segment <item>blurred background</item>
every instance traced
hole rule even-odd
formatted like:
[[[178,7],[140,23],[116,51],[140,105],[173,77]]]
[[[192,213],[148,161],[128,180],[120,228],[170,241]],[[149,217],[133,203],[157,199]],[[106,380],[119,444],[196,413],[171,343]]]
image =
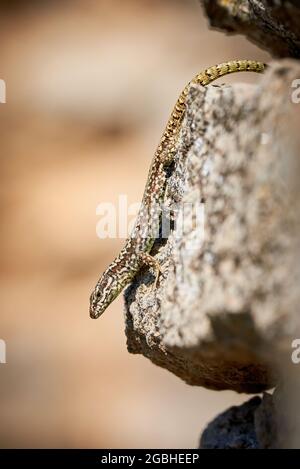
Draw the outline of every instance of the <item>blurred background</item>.
[[[140,201],[151,159],[170,112],[183,86],[200,70],[216,63],[235,58],[268,60],[268,56],[239,36],[230,38],[209,30],[198,0],[116,0],[2,1],[0,5],[0,76],[7,84],[7,103],[0,106],[1,152],[1,225],[0,240],[1,252],[0,337],[7,343],[7,365],[0,365],[0,447],[27,447],[192,448],[197,446],[200,433],[209,420],[229,406],[243,402],[247,397],[230,392],[215,392],[188,386],[170,373],[153,365],[143,357],[127,354],[123,320],[123,297],[118,298],[99,321],[90,320],[88,310],[89,296],[100,274],[118,252],[124,240],[99,240],[96,235],[96,206],[102,202],[117,202],[119,194],[128,194],[129,203]],[[258,79],[245,73],[225,80],[249,81]]]

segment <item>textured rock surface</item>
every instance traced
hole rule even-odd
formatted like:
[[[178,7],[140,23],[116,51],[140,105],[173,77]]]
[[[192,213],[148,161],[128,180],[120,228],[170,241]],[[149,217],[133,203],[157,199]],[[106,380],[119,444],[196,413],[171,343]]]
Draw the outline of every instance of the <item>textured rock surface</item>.
[[[276,447],[277,431],[276,420],[274,416],[274,410],[273,397],[268,394],[264,394],[263,398],[256,396],[240,406],[234,406],[224,412],[218,416],[211,422],[208,425],[202,434],[200,441],[200,449],[267,449]]]
[[[254,429],[258,444],[259,448],[267,449],[276,448],[278,447],[278,432],[283,430],[282,426],[278,420],[278,412],[276,406],[277,396],[278,392],[277,391],[272,395],[265,393],[262,400],[260,404],[254,412]]]
[[[261,449],[300,448],[299,421],[298,403],[293,402],[292,409],[289,404],[291,399],[291,381],[287,380],[284,384],[276,389],[273,394],[264,393],[262,398],[257,396],[251,399],[242,405],[232,407],[219,415],[207,425],[200,438],[200,449]],[[299,377],[293,380],[293,388],[299,398],[300,387]]]
[[[291,340],[298,324],[299,284],[298,240],[299,200],[299,129],[300,106],[291,101],[292,81],[300,76],[300,66],[294,61],[286,61],[272,66],[262,78],[258,77],[259,85],[212,86],[207,88],[192,86],[189,97],[187,114],[182,128],[175,167],[168,181],[167,205],[181,202],[175,227],[167,240],[161,240],[153,250],[164,271],[156,290],[152,290],[153,275],[147,269],[140,274],[126,293],[126,332],[129,352],[143,354],[155,363],[168,369],[189,383],[215,389],[231,389],[241,392],[258,392],[273,385],[276,380],[273,373],[277,359],[290,361]],[[201,202],[204,208],[204,227],[188,214]],[[186,210],[183,224],[181,213]]]
[[[255,430],[254,416],[255,412],[259,407],[261,403],[260,397],[255,397],[240,406],[235,406],[230,408],[218,416],[211,422],[208,425],[201,436],[200,445],[200,449],[257,449],[259,446]]]
[[[289,57],[300,58],[300,5],[298,0],[226,0],[200,0],[204,7],[212,27],[225,31],[232,34],[243,34],[262,48],[267,49],[274,57]]]

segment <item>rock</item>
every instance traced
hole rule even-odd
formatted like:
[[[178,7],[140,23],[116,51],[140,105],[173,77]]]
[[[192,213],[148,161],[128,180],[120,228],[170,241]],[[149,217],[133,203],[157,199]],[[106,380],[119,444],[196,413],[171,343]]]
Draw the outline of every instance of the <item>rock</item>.
[[[256,393],[273,386],[276,381],[278,362],[290,360],[291,342],[299,325],[298,305],[299,301],[299,184],[299,134],[298,127],[300,108],[292,102],[292,81],[300,76],[300,67],[297,62],[284,61],[272,65],[256,86],[241,84],[230,86],[191,87],[188,99],[186,116],[181,129],[175,165],[169,177],[166,205],[171,206],[180,202],[174,228],[167,238],[158,241],[152,251],[164,270],[157,288],[153,289],[153,274],[146,269],[141,272],[125,293],[126,307],[125,317],[128,350],[132,353],[142,353],[156,364],[169,370],[190,384],[219,390],[230,389],[240,392]],[[203,202],[205,220],[204,227],[189,215]],[[186,210],[183,224],[181,215]]]
[[[254,429],[255,433],[258,443],[258,447],[262,449],[270,449],[278,447],[278,429],[282,430],[278,424],[278,418],[273,396],[267,393],[264,393],[263,398],[259,406],[255,409],[254,416]]]
[[[251,399],[247,402],[239,406],[235,406],[230,408],[218,416],[211,422],[207,426],[202,435],[200,441],[200,449],[258,449],[259,445],[255,430],[254,416],[255,412],[259,407],[261,403],[261,398],[257,396]]]
[[[300,3],[296,0],[258,0],[226,0],[201,0],[212,27],[226,32],[230,34],[242,34],[259,46],[267,50],[275,57],[289,57],[300,58]]]
[[[245,403],[239,406],[235,406],[230,408],[215,418],[206,428],[203,432],[200,441],[200,449],[265,449],[276,448],[277,436],[277,431],[276,414],[274,410],[274,404],[272,395],[264,393],[262,400],[258,395],[254,397]]]
[[[295,402],[292,402],[292,408],[289,404],[291,397],[291,383],[287,381],[276,388],[273,394],[264,393],[262,398],[256,396],[240,406],[235,406],[230,408],[218,416],[211,422],[207,426],[203,432],[200,439],[200,449],[268,449],[299,448],[300,443],[299,430],[299,423],[300,419],[296,410]],[[293,382],[293,386],[296,384],[297,397],[300,391],[299,378]]]

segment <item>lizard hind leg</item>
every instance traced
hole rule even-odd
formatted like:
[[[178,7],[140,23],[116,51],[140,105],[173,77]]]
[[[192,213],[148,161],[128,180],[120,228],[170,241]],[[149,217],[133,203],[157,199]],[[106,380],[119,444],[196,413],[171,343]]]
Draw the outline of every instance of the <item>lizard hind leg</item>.
[[[157,287],[157,283],[159,278],[159,274],[162,274],[162,271],[159,262],[152,256],[149,253],[145,252],[141,252],[140,254],[139,252],[139,257],[142,263],[152,268],[155,274],[155,280],[152,286],[153,290]]]
[[[176,148],[175,145],[173,145],[169,147],[161,157],[161,161],[164,167],[167,167],[171,165],[174,161],[175,156],[176,152]]]

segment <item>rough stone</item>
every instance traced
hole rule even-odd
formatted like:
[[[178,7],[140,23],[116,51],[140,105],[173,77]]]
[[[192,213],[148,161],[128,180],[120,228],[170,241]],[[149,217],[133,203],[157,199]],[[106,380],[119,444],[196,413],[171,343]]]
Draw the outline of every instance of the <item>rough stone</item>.
[[[170,370],[188,383],[214,389],[231,389],[241,392],[256,393],[273,386],[277,378],[277,362],[290,361],[291,342],[299,325],[299,240],[300,188],[298,182],[300,172],[299,159],[300,140],[298,128],[300,108],[293,100],[296,89],[292,87],[293,81],[300,77],[300,65],[292,60],[273,64],[256,85],[236,84],[232,86],[192,86],[189,93],[186,116],[181,129],[175,164],[168,180],[166,206],[177,207],[175,226],[167,238],[158,240],[152,253],[159,261],[164,272],[156,289],[152,289],[153,275],[147,268],[141,272],[125,293],[126,309],[125,315],[128,350],[132,353],[141,353],[158,365]],[[201,221],[204,212],[204,230]]]
[[[202,434],[200,441],[200,449],[258,449],[259,445],[255,430],[255,420],[254,416],[255,412],[259,407],[261,403],[261,398],[256,396],[240,406],[235,406],[230,408],[218,416],[211,422],[208,425]]]
[[[207,426],[201,436],[199,449],[268,449],[277,447],[277,434],[278,430],[276,418],[276,414],[272,395],[264,393],[263,398],[256,396],[239,406],[233,406],[218,416],[211,422]]]
[[[300,58],[300,5],[298,0],[220,0],[201,0],[212,27],[216,29],[224,31],[230,34],[242,34],[259,46],[267,50],[275,57],[288,58],[286,57]]]

